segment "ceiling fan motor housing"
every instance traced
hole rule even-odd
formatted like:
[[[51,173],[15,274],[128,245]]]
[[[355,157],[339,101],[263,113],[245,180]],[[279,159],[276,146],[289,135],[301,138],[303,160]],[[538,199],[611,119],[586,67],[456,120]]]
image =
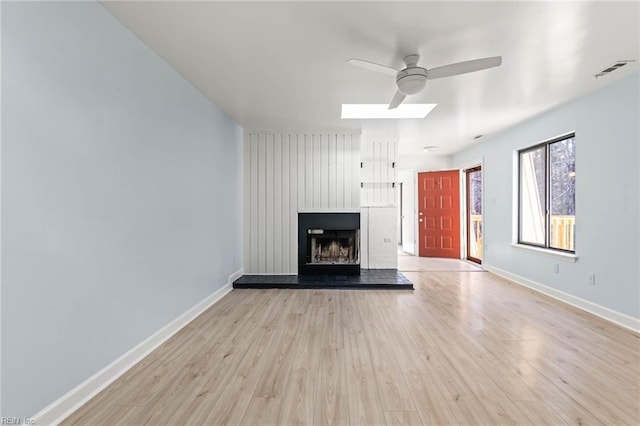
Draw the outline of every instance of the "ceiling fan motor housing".
[[[418,93],[425,87],[427,80],[427,70],[420,67],[412,67],[399,71],[396,77],[396,82],[399,90],[406,95],[413,95]]]

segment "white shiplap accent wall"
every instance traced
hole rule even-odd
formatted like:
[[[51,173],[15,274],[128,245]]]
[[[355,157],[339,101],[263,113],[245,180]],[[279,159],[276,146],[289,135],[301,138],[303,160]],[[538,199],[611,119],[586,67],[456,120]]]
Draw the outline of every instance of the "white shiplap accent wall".
[[[297,212],[332,211],[360,211],[360,135],[345,133],[244,132],[244,272],[248,274],[297,274]]]

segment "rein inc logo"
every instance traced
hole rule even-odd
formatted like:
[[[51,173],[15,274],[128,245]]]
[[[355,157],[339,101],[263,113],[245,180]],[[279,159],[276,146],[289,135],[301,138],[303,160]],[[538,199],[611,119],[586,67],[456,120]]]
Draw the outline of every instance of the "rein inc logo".
[[[0,424],[3,425],[34,425],[36,424],[35,420],[27,417],[1,417],[0,420]]]

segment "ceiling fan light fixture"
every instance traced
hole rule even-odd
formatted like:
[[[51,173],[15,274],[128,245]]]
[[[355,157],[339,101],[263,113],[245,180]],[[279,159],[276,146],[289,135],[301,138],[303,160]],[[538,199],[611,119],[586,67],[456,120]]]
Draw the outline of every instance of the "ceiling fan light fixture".
[[[502,57],[500,56],[477,59],[450,64],[434,68],[428,69],[420,67],[417,64],[420,58],[419,54],[411,54],[404,57],[406,68],[397,71],[396,78],[396,84],[398,89],[388,106],[388,110],[395,110],[404,100],[407,95],[414,95],[423,90],[428,79],[434,79],[453,76],[482,70],[499,66],[502,64]],[[385,74],[391,73],[396,69],[393,67],[355,58],[347,60],[348,63],[373,71]]]
[[[401,76],[397,78],[397,85],[399,90],[406,95],[413,95],[418,93],[423,90],[425,86],[427,81],[426,72],[424,73],[410,73],[410,74]]]

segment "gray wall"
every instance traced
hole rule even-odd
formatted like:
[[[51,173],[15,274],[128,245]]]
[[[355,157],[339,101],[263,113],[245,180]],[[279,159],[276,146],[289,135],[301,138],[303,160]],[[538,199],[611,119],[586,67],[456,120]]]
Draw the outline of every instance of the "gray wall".
[[[640,248],[639,209],[640,178],[638,167],[640,138],[638,121],[640,92],[639,73],[540,116],[483,142],[454,156],[454,164],[458,166],[483,157],[485,242],[484,263],[581,298],[635,318],[640,318]],[[514,219],[513,186],[514,151],[572,130],[576,131],[576,253],[580,259],[575,263],[567,263],[555,258],[522,250],[512,247],[512,226]],[[596,273],[596,286],[588,285],[587,278],[589,273]],[[560,266],[560,274],[554,274],[553,267],[557,262]]]
[[[3,3],[2,17],[2,329],[2,416],[31,416],[225,284],[229,275],[241,268],[242,130],[99,5],[92,2],[51,3]]]

